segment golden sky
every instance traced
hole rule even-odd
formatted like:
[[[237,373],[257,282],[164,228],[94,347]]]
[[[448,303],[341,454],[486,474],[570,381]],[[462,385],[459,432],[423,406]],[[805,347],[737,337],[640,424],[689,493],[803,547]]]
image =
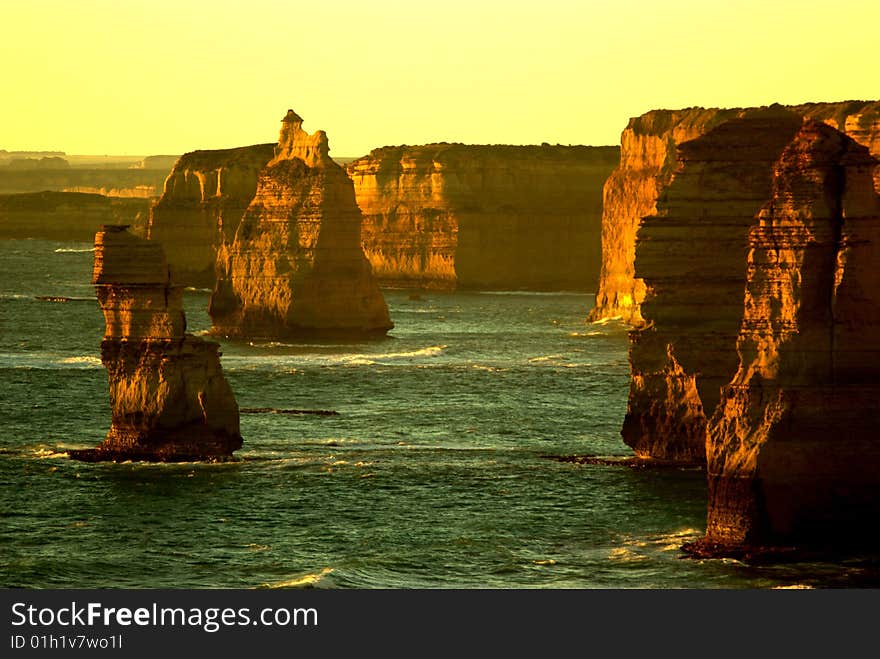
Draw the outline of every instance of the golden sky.
[[[579,0],[314,0],[306,3],[295,0],[0,0],[0,51],[4,92],[0,110],[0,149],[57,149],[73,154],[176,154],[200,148],[220,148],[275,141],[287,107],[304,116],[306,130],[326,129],[333,156],[358,156],[382,145],[426,142],[616,144],[628,118],[654,108],[754,105],[879,98],[878,35],[879,0],[818,1],[808,0]]]

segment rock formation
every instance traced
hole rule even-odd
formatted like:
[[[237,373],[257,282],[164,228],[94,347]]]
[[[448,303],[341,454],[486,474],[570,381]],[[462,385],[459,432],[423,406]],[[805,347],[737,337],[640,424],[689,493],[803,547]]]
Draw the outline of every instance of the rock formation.
[[[745,109],[717,109],[691,108],[682,110],[656,110],[632,119],[622,134],[620,164],[605,183],[602,228],[602,269],[594,307],[590,313],[590,320],[618,318],[635,326],[642,321],[640,305],[645,293],[644,283],[634,272],[636,234],[641,218],[655,214],[657,201],[664,188],[668,185],[677,165],[676,147],[684,142],[699,137],[726,120],[742,115]],[[787,108],[801,116],[826,122],[869,148],[874,155],[880,154],[880,102],[851,101],[838,103],[813,103]],[[880,174],[874,174],[875,185],[880,191]]]
[[[96,235],[93,280],[105,319],[106,331],[101,347],[101,357],[109,376],[112,425],[103,443],[94,449],[70,451],[71,458],[89,461],[112,460],[178,461],[228,459],[241,445],[238,405],[220,367],[218,344],[186,334],[181,287],[172,284],[169,269],[161,245],[136,237],[119,225],[103,227]]]
[[[593,290],[599,270],[602,185],[618,162],[618,147],[554,146],[485,146],[442,143],[419,146],[384,147],[348,164],[346,169],[353,180],[357,202],[364,214],[363,247],[377,277],[384,285],[441,288],[561,290]]]
[[[737,345],[739,366],[709,424],[708,458],[709,502],[706,538],[690,549],[704,555],[726,555],[756,548],[785,545],[839,547],[867,541],[877,545],[873,522],[880,513],[880,269],[880,200],[871,184],[876,162],[866,148],[825,124],[808,120],[792,139],[773,168],[771,193],[750,229],[745,305]]]
[[[215,333],[244,337],[278,337],[311,334],[383,334],[392,327],[387,308],[361,247],[361,213],[355,201],[353,185],[343,169],[330,158],[327,136],[322,130],[312,135],[301,129],[302,119],[290,109],[284,119],[275,155],[259,175],[256,192],[238,226],[233,240],[217,249],[217,282],[209,308]]]
[[[62,192],[90,192],[112,196],[120,196],[150,198],[158,197],[161,193],[163,182],[168,175],[169,169],[122,169],[89,165],[55,169],[19,169],[7,167],[0,167],[0,194],[12,194],[47,191]]]
[[[255,194],[258,176],[266,164],[273,156],[273,144],[263,144],[232,149],[190,152],[180,157],[165,182],[163,195],[151,210],[148,235],[163,244],[178,283],[192,286],[213,287],[215,283],[215,266],[217,250],[221,244],[231,243],[243,215]]]
[[[736,369],[735,343],[741,319],[748,231],[757,212],[769,197],[773,165],[800,126],[802,117],[780,108],[747,112],[723,122],[704,136],[679,146],[679,167],[657,202],[657,213],[642,220],[636,245],[635,273],[647,286],[641,310],[645,323],[631,334],[631,378],[628,408],[621,433],[625,442],[641,457],[699,463],[705,460],[706,419],[718,402],[720,390]]]
[[[704,461],[706,424],[718,401],[720,388],[731,379],[736,367],[735,344],[741,318],[748,234],[752,219],[769,197],[774,163],[806,117],[815,116],[832,123],[860,127],[855,137],[874,145],[878,105],[861,102],[757,109],[657,111],[631,121],[624,134],[621,166],[606,183],[605,196],[603,277],[592,318],[618,316],[637,326],[631,334],[631,381],[628,408],[622,431],[623,440],[641,457],[691,463]],[[646,213],[634,223],[635,213]]]
[[[145,227],[149,209],[149,201],[138,199],[119,199],[93,194],[43,191],[45,192],[0,195],[0,238],[32,238],[65,241],[91,241],[102,224],[127,224]]]

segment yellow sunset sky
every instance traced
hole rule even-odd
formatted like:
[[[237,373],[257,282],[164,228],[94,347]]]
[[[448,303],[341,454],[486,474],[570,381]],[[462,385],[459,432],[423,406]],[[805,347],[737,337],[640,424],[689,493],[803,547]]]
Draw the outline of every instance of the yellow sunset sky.
[[[0,0],[0,21],[4,95],[0,110],[0,149],[59,149],[71,154],[177,154],[200,148],[221,148],[276,141],[282,115],[291,107],[304,117],[306,130],[326,129],[333,156],[359,156],[380,145],[429,142],[616,144],[628,118],[655,108],[756,105],[879,98],[880,90],[877,44],[880,4],[877,0],[835,2],[754,0],[700,1],[446,0],[441,2],[395,1],[153,0],[149,2],[121,0]]]

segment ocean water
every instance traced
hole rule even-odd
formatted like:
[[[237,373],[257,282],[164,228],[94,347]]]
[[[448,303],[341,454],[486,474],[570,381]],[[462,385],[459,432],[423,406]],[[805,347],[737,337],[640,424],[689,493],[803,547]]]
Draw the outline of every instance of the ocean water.
[[[877,586],[876,575],[861,562],[750,566],[737,561],[686,559],[679,547],[705,530],[705,475],[694,469],[633,470],[617,466],[567,464],[547,457],[571,454],[629,455],[618,434],[625,410],[628,375],[626,328],[618,323],[589,324],[584,320],[594,298],[583,294],[385,292],[395,327],[386,339],[357,343],[222,342],[222,365],[242,408],[334,409],[336,416],[242,413],[243,446],[236,462],[220,464],[86,464],[69,460],[67,448],[96,446],[110,426],[106,376],[98,355],[104,322],[90,286],[91,245],[34,240],[0,241],[0,586],[35,588],[251,588],[272,587],[389,588],[736,588]],[[187,292],[188,328],[199,334],[209,329],[206,291]],[[68,296],[69,302],[39,301],[35,296]]]

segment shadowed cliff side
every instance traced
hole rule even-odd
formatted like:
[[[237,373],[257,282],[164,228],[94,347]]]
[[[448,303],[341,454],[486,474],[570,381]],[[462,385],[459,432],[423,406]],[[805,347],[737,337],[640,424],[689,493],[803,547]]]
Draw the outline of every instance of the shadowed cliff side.
[[[117,460],[176,461],[228,459],[242,444],[237,403],[220,367],[218,344],[186,334],[181,287],[172,284],[167,263],[161,246],[128,233],[125,226],[106,226],[96,234],[93,280],[105,319],[106,331],[101,346],[101,357],[109,377],[112,425],[104,441],[95,449],[69,451],[71,458],[88,461]]]
[[[657,201],[662,191],[669,183],[676,166],[676,149],[678,145],[703,135],[724,121],[742,115],[747,109],[720,109],[691,108],[679,110],[655,110],[631,119],[621,136],[621,163],[605,183],[602,227],[602,266],[595,304],[589,315],[591,321],[614,318],[636,325],[642,321],[640,306],[645,294],[644,282],[635,273],[635,239],[641,218],[656,214]],[[880,101],[847,101],[836,103],[811,103],[786,108],[803,117],[819,120],[847,134],[875,155],[880,155]],[[880,173],[874,175],[875,186],[880,192]]]
[[[880,513],[880,275],[880,201],[871,184],[876,162],[866,148],[828,126],[811,120],[804,125],[774,168],[771,195],[750,229],[745,307],[737,347],[739,367],[709,423],[708,459],[709,503],[706,537],[689,549],[699,555],[735,555],[795,544],[801,547],[830,548],[878,544],[873,523]]]
[[[286,337],[312,334],[383,335],[392,327],[387,308],[361,246],[361,213],[355,201],[353,185],[343,169],[330,158],[328,140],[323,130],[311,135],[301,129],[302,119],[290,109],[284,119],[275,155],[259,175],[256,192],[230,243],[219,246],[217,257],[217,282],[209,308],[215,333],[239,337]]]
[[[592,290],[595,286],[599,271],[602,185],[618,160],[618,147],[470,145],[441,143],[418,146],[383,147],[347,165],[364,218],[362,243],[375,275],[384,285],[435,288],[566,290]]]
[[[148,237],[163,244],[169,263],[175,271],[175,282],[183,285],[214,288],[216,252],[219,245],[232,241],[244,213],[254,196],[260,172],[274,154],[274,144],[263,144],[231,149],[197,151],[185,154],[177,161],[165,182],[163,195],[150,211]]]
[[[631,377],[628,407],[621,435],[640,457],[691,463],[704,463],[706,420],[719,400],[719,392],[736,369],[735,342],[742,316],[742,292],[745,284],[748,229],[770,194],[773,165],[801,125],[801,117],[780,107],[745,112],[678,148],[679,167],[659,197],[656,214],[642,219],[636,240],[635,273],[645,284],[645,296],[640,309],[645,322],[631,333]]]

